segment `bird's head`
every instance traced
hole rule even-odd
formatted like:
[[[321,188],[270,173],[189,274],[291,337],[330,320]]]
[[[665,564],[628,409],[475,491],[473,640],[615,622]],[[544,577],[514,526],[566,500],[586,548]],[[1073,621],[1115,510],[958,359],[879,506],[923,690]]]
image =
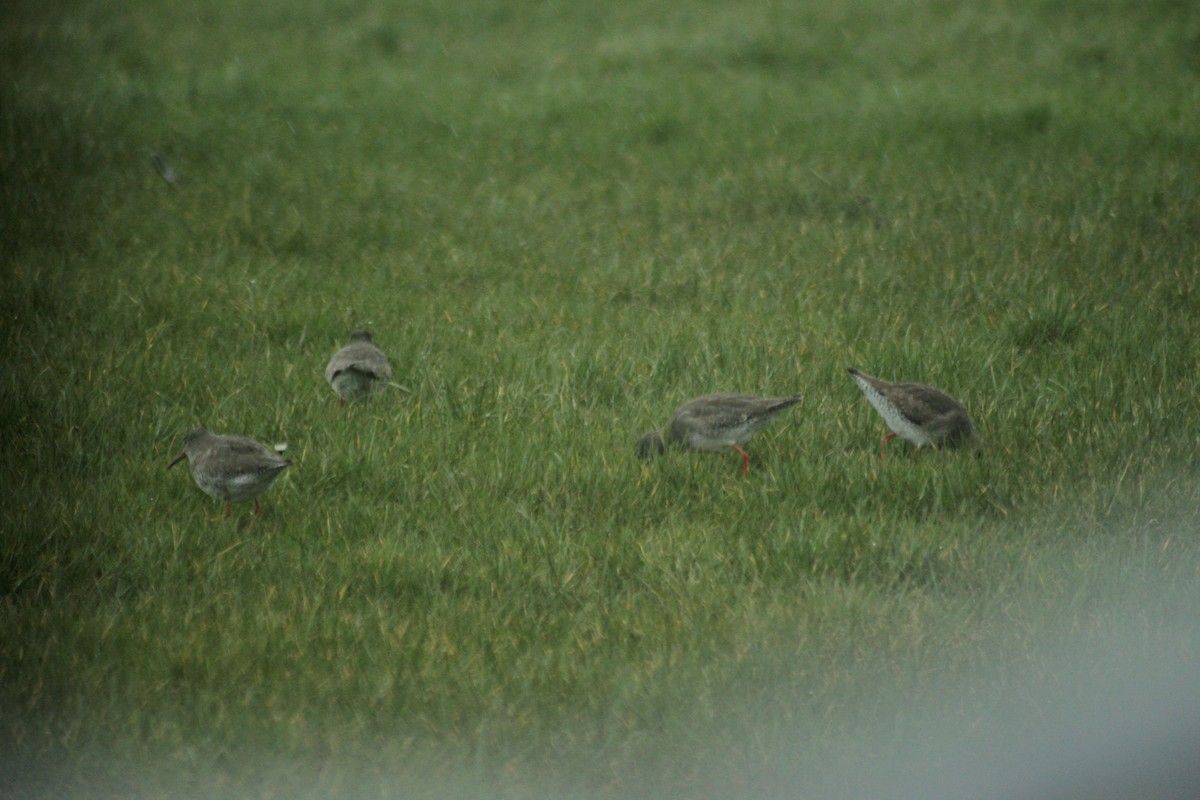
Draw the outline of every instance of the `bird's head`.
[[[661,431],[652,431],[640,436],[635,445],[635,453],[640,460],[648,461],[662,454],[665,450],[665,442]]]

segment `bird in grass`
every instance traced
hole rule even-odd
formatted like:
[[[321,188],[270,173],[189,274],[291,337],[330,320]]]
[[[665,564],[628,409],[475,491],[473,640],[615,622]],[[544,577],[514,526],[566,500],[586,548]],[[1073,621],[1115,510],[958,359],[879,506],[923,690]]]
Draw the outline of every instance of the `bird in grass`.
[[[689,400],[678,408],[668,425],[663,429],[646,433],[636,441],[635,453],[641,460],[649,460],[663,453],[668,445],[713,451],[731,447],[742,456],[742,474],[749,475],[749,453],[741,446],[775,418],[778,414],[801,400],[801,395],[786,397],[761,397],[729,393],[716,393]]]
[[[177,187],[182,181],[175,169],[165,159],[158,151],[151,154],[151,163],[162,178],[169,184]]]
[[[978,448],[983,443],[973,426],[967,411],[961,403],[938,389],[922,384],[907,382],[891,382],[874,377],[852,367],[848,370],[871,404],[884,419],[891,430],[883,439],[884,446],[897,435],[915,445],[918,452],[925,445],[954,448],[966,445]]]
[[[344,405],[346,400],[370,393],[379,386],[387,383],[392,378],[392,370],[387,356],[373,343],[371,334],[365,330],[359,330],[352,333],[348,344],[333,354],[325,370],[325,378],[339,396],[339,407]]]
[[[232,514],[232,503],[251,499],[255,500],[254,515],[258,514],[261,509],[258,497],[269,489],[291,462],[269,447],[245,436],[214,434],[203,428],[196,428],[184,437],[184,450],[168,465],[168,469],[186,458],[196,484],[211,497],[225,502],[224,518],[228,519]]]

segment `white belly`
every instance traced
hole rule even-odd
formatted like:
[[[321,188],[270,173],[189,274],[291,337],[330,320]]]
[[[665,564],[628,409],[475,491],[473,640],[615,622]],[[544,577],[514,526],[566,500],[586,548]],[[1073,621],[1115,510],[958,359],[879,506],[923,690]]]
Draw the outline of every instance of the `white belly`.
[[[918,448],[933,442],[932,438],[921,428],[906,418],[900,411],[869,384],[855,377],[868,400],[884,419],[889,428],[899,436],[913,444]]]

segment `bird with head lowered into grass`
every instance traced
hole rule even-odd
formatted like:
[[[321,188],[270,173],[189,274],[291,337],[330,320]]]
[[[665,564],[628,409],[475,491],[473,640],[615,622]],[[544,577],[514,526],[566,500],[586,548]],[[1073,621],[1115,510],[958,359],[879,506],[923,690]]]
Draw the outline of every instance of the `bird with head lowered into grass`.
[[[925,446],[953,448],[967,446],[978,449],[983,445],[965,407],[951,396],[933,387],[917,383],[888,381],[869,375],[852,367],[848,370],[870,403],[884,419],[891,431],[883,439],[884,446],[897,435],[915,445],[918,452]]]
[[[325,370],[325,378],[338,395],[340,408],[347,400],[368,394],[391,380],[392,370],[388,358],[373,342],[371,334],[365,330],[358,330],[351,334],[349,343],[334,353]]]
[[[786,397],[763,397],[730,393],[716,393],[689,400],[680,406],[666,427],[643,435],[636,441],[635,452],[640,459],[649,460],[663,453],[667,446],[679,446],[697,450],[716,451],[731,447],[742,456],[743,476],[749,473],[749,453],[741,446],[768,424],[779,414],[802,399],[801,395]]]
[[[269,489],[291,462],[269,447],[245,436],[214,434],[203,428],[196,428],[184,437],[184,450],[168,464],[168,469],[186,458],[196,484],[208,495],[225,503],[224,519],[232,516],[232,503],[251,499],[255,500],[254,515],[258,514],[261,509],[258,497]]]

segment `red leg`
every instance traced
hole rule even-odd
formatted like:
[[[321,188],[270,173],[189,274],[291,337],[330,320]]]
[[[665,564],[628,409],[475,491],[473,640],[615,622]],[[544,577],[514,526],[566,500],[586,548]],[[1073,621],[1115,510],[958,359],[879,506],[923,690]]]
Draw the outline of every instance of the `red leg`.
[[[742,471],[744,476],[748,475],[749,471],[749,463],[750,457],[748,452],[736,443],[731,446],[742,456],[743,464],[743,469]]]
[[[882,459],[884,456],[884,449],[889,442],[896,437],[897,434],[894,432],[890,432],[886,434],[882,441],[881,446],[880,458]]]
[[[232,515],[232,504],[230,500],[226,499],[225,504],[225,508],[224,519],[229,519]]]
[[[258,498],[255,498],[255,505],[253,513],[254,515],[258,515],[260,513],[261,509],[260,503]]]

